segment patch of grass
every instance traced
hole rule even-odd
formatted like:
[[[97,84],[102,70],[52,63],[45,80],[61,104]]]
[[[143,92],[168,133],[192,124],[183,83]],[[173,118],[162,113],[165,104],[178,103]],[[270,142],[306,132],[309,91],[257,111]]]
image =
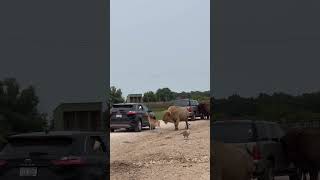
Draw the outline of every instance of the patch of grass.
[[[162,111],[154,111],[155,115],[157,120],[161,120],[163,117],[165,110],[160,110]]]

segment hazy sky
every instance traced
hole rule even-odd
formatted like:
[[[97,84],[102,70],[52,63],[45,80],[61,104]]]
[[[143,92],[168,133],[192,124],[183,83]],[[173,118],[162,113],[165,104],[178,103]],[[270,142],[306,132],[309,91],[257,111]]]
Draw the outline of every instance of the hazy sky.
[[[210,84],[210,0],[205,0],[111,0],[111,38],[111,54],[110,65],[111,67],[110,84],[122,89],[124,96],[131,93],[143,93],[150,90],[155,91],[159,88],[168,87],[174,91],[209,90]]]
[[[239,93],[244,96],[254,96],[261,92],[269,92],[281,91],[296,94],[320,90],[320,85],[319,81],[320,73],[320,24],[318,23],[320,15],[320,1],[313,0],[309,1],[289,0],[276,1],[226,0],[221,0],[216,7],[218,11],[212,10],[216,12],[213,20],[215,29],[214,28],[215,51],[212,53],[214,65],[212,82],[213,86],[212,90],[215,96],[220,97],[228,96],[234,93]]]

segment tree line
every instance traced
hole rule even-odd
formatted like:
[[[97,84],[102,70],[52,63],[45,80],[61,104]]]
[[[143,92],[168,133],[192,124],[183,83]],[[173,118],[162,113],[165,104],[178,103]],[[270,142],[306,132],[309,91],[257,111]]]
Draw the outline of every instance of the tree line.
[[[34,86],[29,86],[25,88],[21,88],[19,84],[16,79],[12,78],[7,78],[0,81],[0,135],[5,136],[11,133],[20,133],[32,131],[41,131],[46,125],[46,114],[43,114],[38,111],[37,106],[39,102],[39,98],[36,94]]]
[[[160,88],[154,92],[150,91],[143,93],[143,101],[146,102],[166,102],[182,98],[189,98],[194,99],[200,101],[205,100],[209,100],[210,96],[210,91],[206,91],[202,92],[201,91],[181,92],[175,92],[168,88]],[[123,97],[122,96],[122,92],[120,88],[115,88],[117,87],[113,86],[111,87],[110,88],[110,96],[109,100],[111,104],[116,103],[120,103],[125,102],[125,98]]]
[[[300,121],[316,120],[320,120],[320,92],[308,93],[301,94],[296,96],[280,92],[271,94],[261,93],[256,97],[242,97],[236,94],[230,96],[226,98],[217,99],[213,98],[211,102],[213,111],[214,119],[254,119],[286,122],[291,121],[295,122]]]

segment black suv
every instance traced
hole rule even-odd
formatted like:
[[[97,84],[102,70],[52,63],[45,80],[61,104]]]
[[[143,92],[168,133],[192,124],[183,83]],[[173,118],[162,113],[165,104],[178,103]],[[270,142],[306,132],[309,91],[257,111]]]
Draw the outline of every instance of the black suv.
[[[213,133],[213,140],[222,142],[234,145],[236,147],[242,148],[252,156],[254,160],[256,167],[256,171],[253,175],[260,180],[272,180],[276,176],[289,175],[290,179],[297,179],[298,174],[296,168],[293,167],[286,158],[281,139],[285,134],[280,125],[274,122],[263,121],[245,120],[230,120],[226,121],[215,121],[213,124],[213,128],[211,132]]]
[[[198,106],[199,104],[197,100],[187,99],[177,99],[179,100],[175,100],[173,103],[174,106],[184,107],[188,107],[187,108],[189,112],[189,117],[191,120],[195,120],[197,116],[198,117],[201,117],[201,115],[198,110]]]
[[[112,133],[115,129],[117,129],[124,128],[128,130],[134,130],[135,132],[139,132],[143,129],[142,128],[147,126],[150,127],[148,119],[148,114],[152,112],[152,111],[147,108],[144,104],[140,103],[122,103],[120,104],[114,104],[111,109],[110,124],[110,129]]]
[[[18,179],[25,179],[42,180],[47,178],[55,180],[75,179],[80,180],[92,180],[105,179],[107,175],[107,163],[109,162],[108,145],[105,132],[93,132],[57,131],[48,133],[42,132],[38,132],[14,135],[8,138],[8,142],[0,153],[0,179],[9,179],[13,180]]]

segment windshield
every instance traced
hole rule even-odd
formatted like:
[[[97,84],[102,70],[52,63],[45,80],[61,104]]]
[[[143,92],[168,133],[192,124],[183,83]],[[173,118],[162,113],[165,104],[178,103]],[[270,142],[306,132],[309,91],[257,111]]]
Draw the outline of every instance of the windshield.
[[[213,135],[213,139],[228,143],[244,143],[253,141],[254,135],[254,131],[252,128],[252,124],[250,123],[215,123],[213,126],[213,132],[212,130]]]
[[[184,107],[185,106],[189,106],[189,100],[176,100],[174,103],[175,106],[180,106]]]
[[[4,154],[12,154],[10,153],[23,154],[45,155],[52,154],[63,154],[72,152],[73,145],[73,141],[71,138],[65,137],[13,137],[15,138],[10,138],[8,143],[3,149],[1,153]],[[75,148],[78,149],[80,148]]]
[[[191,104],[194,106],[198,106],[199,105],[198,101],[194,100],[193,100]]]

